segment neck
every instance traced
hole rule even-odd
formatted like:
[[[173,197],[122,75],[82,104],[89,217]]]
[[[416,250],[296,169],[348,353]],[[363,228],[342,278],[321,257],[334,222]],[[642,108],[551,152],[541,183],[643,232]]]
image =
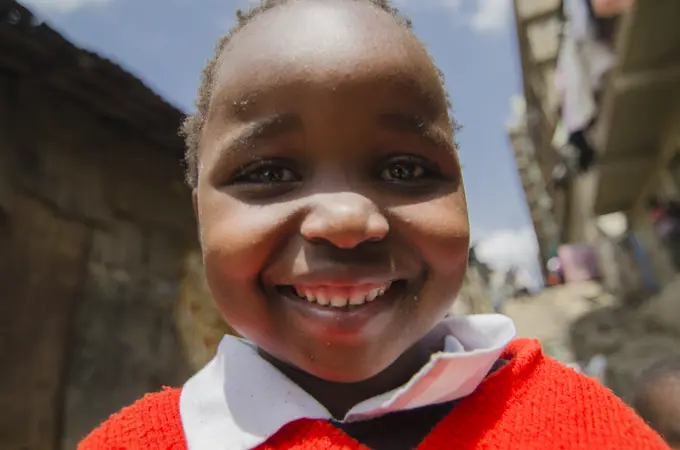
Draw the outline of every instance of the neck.
[[[397,388],[408,382],[429,360],[431,353],[425,345],[417,344],[403,354],[389,367],[375,376],[363,381],[352,383],[341,383],[324,380],[316,377],[278,360],[260,350],[262,356],[325,407],[335,419],[342,420],[350,409],[360,402]]]

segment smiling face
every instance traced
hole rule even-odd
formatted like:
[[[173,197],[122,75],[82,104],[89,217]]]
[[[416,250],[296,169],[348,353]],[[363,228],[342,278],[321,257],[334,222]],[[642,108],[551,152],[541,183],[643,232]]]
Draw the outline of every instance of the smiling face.
[[[261,14],[231,38],[218,63],[212,99],[200,143],[198,182],[195,193],[207,277],[217,304],[230,325],[269,355],[319,378],[341,382],[362,381],[383,371],[442,319],[459,290],[466,268],[469,231],[464,192],[443,90],[436,68],[418,41],[390,15],[365,2],[295,0]]]

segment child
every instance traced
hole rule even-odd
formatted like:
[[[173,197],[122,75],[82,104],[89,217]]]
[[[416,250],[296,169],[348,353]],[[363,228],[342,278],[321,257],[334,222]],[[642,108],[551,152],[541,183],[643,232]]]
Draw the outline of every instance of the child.
[[[469,231],[466,202],[447,101],[440,74],[404,19],[383,0],[272,0],[239,17],[238,27],[219,43],[215,58],[205,69],[195,114],[183,125],[188,145],[188,164],[209,287],[223,315],[247,341],[224,337],[214,360],[181,388],[150,395],[114,416],[81,443],[81,450],[112,449],[414,449],[665,449],[664,442],[605,388],[543,356],[536,341],[513,341],[514,325],[504,316],[475,316],[442,320],[461,286],[467,262]]]
[[[672,448],[680,450],[680,358],[664,360],[646,370],[636,383],[633,394],[632,405],[639,414],[654,429],[662,435]]]

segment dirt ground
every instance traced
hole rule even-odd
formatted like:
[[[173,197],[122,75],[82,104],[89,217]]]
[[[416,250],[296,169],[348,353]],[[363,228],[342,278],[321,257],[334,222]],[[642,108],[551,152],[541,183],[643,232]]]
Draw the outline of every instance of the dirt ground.
[[[592,282],[573,284],[549,288],[534,296],[510,299],[505,302],[503,312],[514,320],[517,330],[517,337],[523,337],[536,338],[540,340],[546,353],[567,364],[575,362],[569,343],[569,326],[580,317],[593,310],[613,304],[614,298],[604,292],[599,284]]]

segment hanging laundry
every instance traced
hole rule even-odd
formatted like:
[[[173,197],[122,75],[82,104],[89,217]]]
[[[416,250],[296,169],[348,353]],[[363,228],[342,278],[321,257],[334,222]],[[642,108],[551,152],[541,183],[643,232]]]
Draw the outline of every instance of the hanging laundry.
[[[566,142],[557,148],[561,155],[564,166],[560,172],[566,168],[569,173],[586,171],[594,162],[596,153],[588,140],[586,132],[596,120],[598,107],[596,99],[603,86],[603,80],[614,64],[615,56],[607,45],[597,39],[588,6],[590,0],[563,0],[564,15],[567,19],[557,63],[555,79],[557,91],[562,100],[561,110],[563,127],[562,136],[554,135],[555,140],[567,136]]]
[[[583,63],[577,42],[571,29],[566,29],[563,38],[556,69],[555,79],[557,91],[562,100],[562,121],[568,134],[584,129],[593,121],[596,111],[593,86],[589,75]]]
[[[614,53],[607,43],[598,39],[594,13],[592,9],[591,0],[563,0],[563,12],[567,19],[566,28],[575,42],[577,51],[581,57],[581,63],[585,68],[595,89],[599,88],[603,77],[613,66],[615,59]]]
[[[596,155],[594,150],[590,145],[583,130],[580,130],[571,134],[569,138],[569,143],[577,149],[578,155],[577,163],[579,172],[584,172],[588,170],[593,163]]]
[[[591,38],[583,41],[580,45],[580,53],[586,71],[587,71],[594,94],[602,89],[604,80],[606,75],[611,69],[615,62],[615,55],[608,45],[599,40]]]
[[[552,144],[559,156],[561,168],[553,172],[553,179],[563,181],[560,177],[570,177],[589,168],[595,157],[595,152],[590,146],[585,136],[584,132],[580,130],[569,134],[565,128],[561,120],[556,127],[555,133],[553,137]]]
[[[568,27],[571,33],[572,38],[579,42],[589,38],[592,36],[592,28],[591,17],[589,9],[589,0],[563,0],[563,11],[564,15],[568,20]]]

